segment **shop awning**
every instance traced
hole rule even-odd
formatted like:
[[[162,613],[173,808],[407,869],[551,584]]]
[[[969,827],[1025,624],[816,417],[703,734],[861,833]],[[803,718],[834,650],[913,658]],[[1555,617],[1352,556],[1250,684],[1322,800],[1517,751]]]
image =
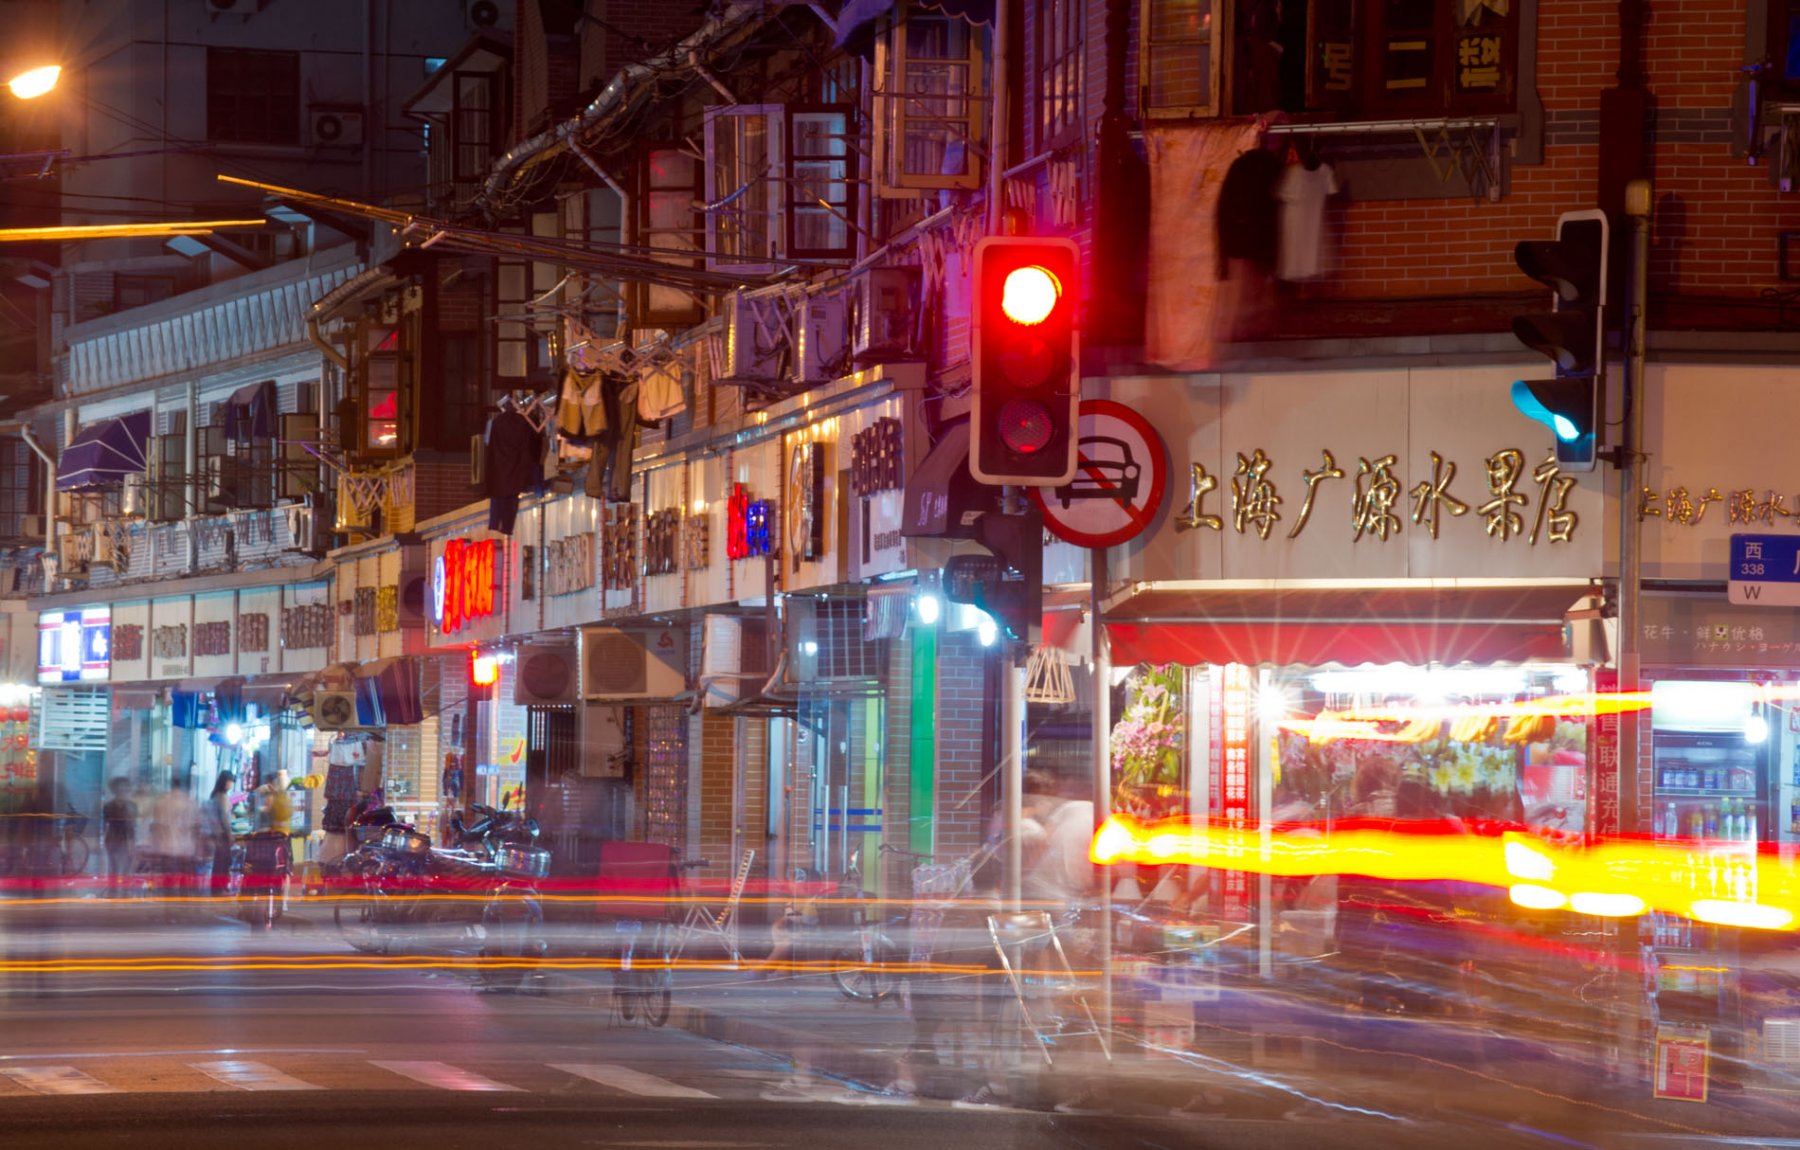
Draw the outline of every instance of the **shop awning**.
[[[81,428],[62,452],[58,462],[56,484],[57,490],[73,490],[121,483],[127,475],[144,473],[147,467],[147,443],[150,433],[151,413],[146,410],[114,419],[98,421]]]
[[[900,533],[907,537],[975,538],[974,524],[981,514],[1000,510],[999,488],[976,483],[968,467],[970,432],[967,420],[949,425],[906,482],[903,501],[905,516]]]
[[[1568,659],[1565,614],[1592,591],[1585,583],[1547,585],[1211,589],[1207,588],[1151,588],[1107,612],[1113,664],[1220,664],[1325,666],[1399,663],[1415,665],[1500,664]]]

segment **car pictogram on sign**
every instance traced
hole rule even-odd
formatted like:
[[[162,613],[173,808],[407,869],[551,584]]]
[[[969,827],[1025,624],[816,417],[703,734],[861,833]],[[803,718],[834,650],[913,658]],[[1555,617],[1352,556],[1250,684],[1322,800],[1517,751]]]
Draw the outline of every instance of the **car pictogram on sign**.
[[[1132,455],[1131,446],[1123,440],[1110,436],[1096,435],[1080,438],[1078,446],[1081,461],[1076,477],[1071,483],[1055,489],[1055,493],[1063,509],[1068,509],[1076,499],[1109,499],[1129,504],[1137,500],[1141,468]]]

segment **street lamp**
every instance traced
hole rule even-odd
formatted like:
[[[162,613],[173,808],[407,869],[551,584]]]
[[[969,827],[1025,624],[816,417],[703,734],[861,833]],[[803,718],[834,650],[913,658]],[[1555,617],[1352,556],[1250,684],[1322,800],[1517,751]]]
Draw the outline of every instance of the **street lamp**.
[[[28,100],[43,96],[55,88],[59,80],[61,69],[60,65],[45,65],[26,70],[15,75],[7,82],[7,86],[16,98]]]

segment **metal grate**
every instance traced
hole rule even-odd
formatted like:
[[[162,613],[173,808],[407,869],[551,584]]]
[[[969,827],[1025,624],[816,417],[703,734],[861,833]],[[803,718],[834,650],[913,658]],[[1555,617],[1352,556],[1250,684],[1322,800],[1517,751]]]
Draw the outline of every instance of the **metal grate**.
[[[40,714],[41,725],[36,743],[42,749],[76,751],[104,751],[108,749],[110,714],[109,691],[104,688],[81,688],[45,689]]]
[[[687,824],[687,714],[683,708],[671,706],[645,707],[647,756],[644,790],[645,818],[645,840],[662,843],[681,851],[685,847]]]
[[[1769,1062],[1792,1064],[1800,1063],[1800,1018],[1765,1019],[1763,1026],[1763,1049],[1765,1060]]]
[[[789,661],[793,671],[788,678],[804,684],[824,680],[879,680],[885,675],[888,650],[887,638],[866,639],[867,623],[863,598],[823,598],[791,597],[786,600]]]

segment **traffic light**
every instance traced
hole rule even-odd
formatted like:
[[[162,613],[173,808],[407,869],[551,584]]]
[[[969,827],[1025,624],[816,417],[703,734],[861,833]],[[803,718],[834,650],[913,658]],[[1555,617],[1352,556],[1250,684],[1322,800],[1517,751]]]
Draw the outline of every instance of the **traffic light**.
[[[1073,240],[1053,238],[987,237],[977,243],[974,253],[973,359],[973,402],[969,471],[978,482],[993,485],[1060,486],[1073,481],[1076,465],[1076,435],[1079,394],[1079,338],[1076,323],[1078,250]]]
[[[1520,411],[1554,431],[1556,460],[1565,471],[1593,470],[1598,457],[1604,394],[1604,317],[1608,261],[1608,226],[1604,211],[1590,210],[1562,214],[1554,241],[1523,241],[1516,246],[1515,259],[1522,272],[1552,289],[1553,311],[1515,316],[1512,328],[1522,343],[1553,360],[1554,380],[1519,380],[1513,384],[1512,397]]]

